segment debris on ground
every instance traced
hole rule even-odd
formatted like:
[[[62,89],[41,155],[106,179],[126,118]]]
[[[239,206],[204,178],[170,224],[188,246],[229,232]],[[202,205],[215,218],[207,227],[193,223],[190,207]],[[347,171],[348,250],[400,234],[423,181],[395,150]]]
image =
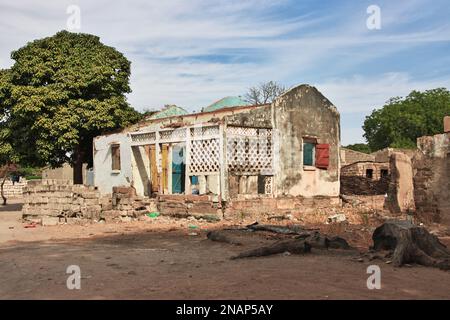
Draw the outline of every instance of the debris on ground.
[[[148,217],[152,218],[156,218],[161,214],[158,212],[151,212],[145,215],[149,216]]]
[[[326,222],[327,224],[343,222],[347,220],[345,215],[343,214],[334,214],[336,215],[332,215],[328,217],[327,218]]]
[[[308,229],[299,225],[289,225],[285,226],[277,225],[267,225],[256,222],[243,228],[233,228],[211,231],[206,235],[209,240],[227,243],[235,245],[242,245],[246,244],[232,238],[232,232],[240,232],[243,234],[250,232],[268,232],[278,235],[279,239],[267,236],[267,239],[279,240],[272,244],[263,246],[245,251],[231,258],[236,259],[251,257],[258,257],[283,253],[298,254],[302,254],[311,252],[311,248],[320,249],[352,249],[345,239],[338,237],[329,237],[321,233],[316,229]]]
[[[33,222],[32,222],[28,224],[26,224],[25,223],[24,228],[36,228],[37,224]]]

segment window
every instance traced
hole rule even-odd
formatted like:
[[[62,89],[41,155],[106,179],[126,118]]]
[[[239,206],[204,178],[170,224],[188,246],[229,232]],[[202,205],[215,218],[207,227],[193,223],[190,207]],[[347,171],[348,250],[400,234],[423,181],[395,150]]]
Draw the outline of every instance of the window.
[[[115,144],[111,145],[112,164],[112,170],[115,171],[119,171],[121,170],[120,155],[120,145],[118,144]]]
[[[381,169],[380,173],[380,177],[383,179],[387,178],[389,175],[389,173],[387,169]]]
[[[373,169],[366,169],[366,178],[371,179],[373,178]]]
[[[306,166],[314,166],[315,154],[315,146],[316,146],[315,142],[314,142],[310,140],[304,140],[303,147],[303,165]]]
[[[330,152],[330,145],[328,144],[316,144],[315,148],[315,166],[318,168],[327,170],[329,166]]]

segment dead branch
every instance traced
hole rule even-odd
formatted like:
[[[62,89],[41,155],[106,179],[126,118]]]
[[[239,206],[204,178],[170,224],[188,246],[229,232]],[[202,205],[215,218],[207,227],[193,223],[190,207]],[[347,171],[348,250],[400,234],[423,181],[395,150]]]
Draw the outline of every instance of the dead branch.
[[[287,226],[271,225],[261,225],[257,223],[259,222],[256,222],[252,224],[247,226],[247,229],[249,229],[253,231],[267,231],[281,234],[290,235],[294,235],[303,233],[306,229],[298,225]]]
[[[303,254],[311,252],[311,245],[307,242],[301,239],[295,239],[293,240],[281,241],[270,246],[266,246],[258,248],[243,252],[238,255],[231,258],[232,259],[238,259],[252,257],[256,257],[267,256],[281,253],[288,252],[292,254]]]

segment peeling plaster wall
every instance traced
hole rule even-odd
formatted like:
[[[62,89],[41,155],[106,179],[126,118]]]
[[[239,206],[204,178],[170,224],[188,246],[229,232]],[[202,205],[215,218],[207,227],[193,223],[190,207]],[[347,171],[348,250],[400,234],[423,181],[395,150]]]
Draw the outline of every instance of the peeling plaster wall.
[[[149,151],[149,147],[139,146],[131,147],[132,152],[132,156],[133,186],[136,190],[136,194],[140,196],[150,196],[150,187],[151,181],[150,170]]]
[[[131,141],[130,140],[126,133],[118,133],[107,135],[95,137],[93,143],[94,155],[93,159],[94,169],[94,185],[97,186],[101,194],[112,194],[112,186],[130,186],[133,178],[132,165]],[[111,145],[116,143],[120,144],[120,151],[121,171],[116,173],[112,171]]]
[[[275,177],[275,192],[277,196],[285,195],[311,197],[316,196],[339,196],[340,183],[339,178],[340,161],[339,157],[340,135],[340,116],[335,106],[314,87],[307,85],[300,85],[286,92],[275,101],[272,106],[272,120],[276,135],[274,149],[274,171],[278,173]],[[303,137],[311,137],[316,138],[318,143],[325,143],[330,145],[330,160],[328,170],[317,169],[305,170],[303,163]]]
[[[418,150],[412,160],[414,173],[414,197],[417,214],[422,220],[437,222],[450,226],[450,133],[445,133],[432,136],[425,136],[417,139]]]
[[[247,127],[268,128],[272,128],[271,115],[271,108],[270,104],[265,106],[262,106],[256,109],[243,113],[231,115],[226,117],[227,126],[228,125]]]

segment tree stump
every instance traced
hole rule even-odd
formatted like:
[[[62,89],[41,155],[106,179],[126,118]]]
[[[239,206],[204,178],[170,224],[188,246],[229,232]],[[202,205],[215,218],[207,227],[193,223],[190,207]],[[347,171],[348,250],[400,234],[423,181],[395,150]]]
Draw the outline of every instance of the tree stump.
[[[374,245],[373,248],[375,251],[382,250],[388,250],[393,251],[392,258],[393,265],[400,266],[404,264],[415,263],[426,266],[438,267],[446,270],[450,270],[450,252],[445,245],[442,244],[437,237],[431,234],[423,227],[415,225],[408,221],[389,221],[377,228],[374,232],[372,237]]]

